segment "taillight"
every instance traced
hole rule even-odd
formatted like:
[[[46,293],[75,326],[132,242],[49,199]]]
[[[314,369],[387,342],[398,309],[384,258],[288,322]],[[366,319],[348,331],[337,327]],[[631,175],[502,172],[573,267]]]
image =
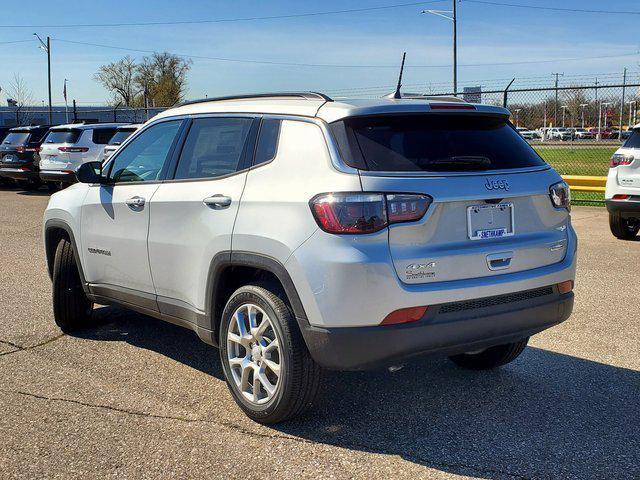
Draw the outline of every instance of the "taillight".
[[[81,153],[86,152],[90,149],[87,147],[66,147],[62,146],[64,147],[58,147],[59,152],[76,153]]]
[[[476,107],[472,105],[461,103],[431,103],[429,105],[431,110],[476,110]]]
[[[555,208],[565,208],[570,211],[571,196],[569,186],[563,181],[562,181],[555,184],[551,185],[549,189],[551,200]]]
[[[416,221],[423,217],[432,201],[431,196],[416,194],[395,194],[344,192],[319,194],[311,200],[310,205],[317,223],[325,232],[339,234],[361,234],[372,233],[382,230],[390,224],[405,222]]]
[[[611,157],[610,168],[614,168],[621,165],[629,165],[633,162],[634,158],[634,155],[615,154]]]

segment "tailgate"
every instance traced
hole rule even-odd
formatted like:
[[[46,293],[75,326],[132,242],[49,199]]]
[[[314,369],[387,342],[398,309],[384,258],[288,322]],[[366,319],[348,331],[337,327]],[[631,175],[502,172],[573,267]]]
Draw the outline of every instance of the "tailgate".
[[[385,177],[366,174],[361,175],[364,191],[419,193],[430,195],[434,200],[424,217],[418,222],[393,224],[389,228],[389,248],[398,277],[405,283],[431,283],[499,275],[537,268],[563,261],[567,250],[569,213],[565,210],[554,207],[549,196],[549,186],[559,181],[559,176],[551,169],[541,171],[512,174],[412,178],[408,177]]]

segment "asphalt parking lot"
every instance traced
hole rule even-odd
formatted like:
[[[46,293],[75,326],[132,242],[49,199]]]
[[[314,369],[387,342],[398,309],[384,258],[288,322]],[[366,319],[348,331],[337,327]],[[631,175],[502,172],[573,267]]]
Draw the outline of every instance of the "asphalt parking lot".
[[[414,361],[398,372],[331,373],[326,380],[323,399],[307,419],[270,428],[253,423],[240,412],[227,391],[215,349],[200,342],[193,332],[115,307],[97,307],[98,327],[72,335],[62,335],[53,323],[50,302],[50,282],[46,272],[41,237],[41,219],[49,194],[0,189],[0,478],[98,478],[112,476],[127,478],[219,477],[234,478],[460,478],[640,478],[640,294],[637,289],[640,242],[619,242],[609,232],[604,208],[574,207],[573,220],[581,240],[574,315],[566,322],[533,338],[528,349],[517,361],[497,371],[478,373],[460,370],[445,359],[428,358]]]

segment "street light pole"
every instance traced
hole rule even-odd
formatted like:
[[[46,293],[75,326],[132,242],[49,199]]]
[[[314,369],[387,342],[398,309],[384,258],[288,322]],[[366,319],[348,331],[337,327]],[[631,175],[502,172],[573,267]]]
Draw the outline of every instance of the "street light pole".
[[[587,104],[582,104],[578,105],[581,107],[581,128],[584,129],[584,117],[585,107],[589,105]]]
[[[630,130],[633,128],[632,121],[632,109],[631,105],[633,104],[633,110],[635,110],[636,105],[636,101],[634,100],[632,101],[627,102],[629,105],[629,115],[628,130]]]
[[[515,114],[516,124],[516,128],[519,128],[519,112],[522,110],[520,109],[516,109],[514,110]]]
[[[565,128],[565,113],[568,106],[564,105],[561,106],[562,112],[562,128]]]
[[[452,0],[452,10],[424,10],[420,12],[423,14],[430,14],[439,16],[453,22],[453,93],[458,94],[457,79],[457,9],[456,0]]]
[[[48,83],[48,110],[49,124],[53,124],[52,115],[52,101],[51,78],[51,45],[49,35],[46,39],[46,43],[41,39],[37,33],[32,34],[37,37],[41,45],[40,48],[44,50],[47,54],[47,61]]]

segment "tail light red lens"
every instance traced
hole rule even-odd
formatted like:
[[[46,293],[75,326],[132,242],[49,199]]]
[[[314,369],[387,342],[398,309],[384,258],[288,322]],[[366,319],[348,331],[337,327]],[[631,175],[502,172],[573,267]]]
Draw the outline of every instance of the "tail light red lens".
[[[615,194],[612,198],[614,200],[628,200],[630,197],[630,195],[619,194]]]
[[[418,321],[423,317],[426,312],[428,308],[427,306],[421,306],[417,307],[413,307],[400,309],[392,312],[388,315],[385,318],[379,325],[392,325],[397,324],[408,323]]]
[[[310,205],[317,223],[325,232],[339,234],[360,234],[373,233],[386,228],[389,224],[419,220],[423,217],[431,202],[431,196],[416,194],[388,194],[376,193],[341,192],[335,193],[320,194],[311,200]]]
[[[87,147],[60,147],[57,149],[61,152],[74,153],[83,153],[88,151],[90,149]]]
[[[621,165],[630,165],[633,161],[634,160],[634,156],[632,155],[614,154],[611,158],[610,168],[614,168]]]
[[[348,193],[331,193],[318,195],[311,202],[312,211],[319,226],[324,230],[330,233],[347,234],[360,234],[377,232],[387,226],[386,213],[384,198],[382,194]]]

